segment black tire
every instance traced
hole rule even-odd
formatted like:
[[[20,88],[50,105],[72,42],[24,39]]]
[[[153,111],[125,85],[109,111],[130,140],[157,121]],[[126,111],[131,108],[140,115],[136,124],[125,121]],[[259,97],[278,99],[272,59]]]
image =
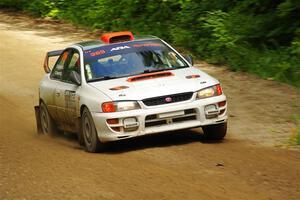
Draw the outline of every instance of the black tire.
[[[80,128],[78,135],[77,133],[78,144],[81,146],[85,146],[84,135],[83,137],[82,131]]]
[[[83,133],[82,130],[82,125],[81,118],[76,119],[79,121],[77,121],[79,128],[78,126],[77,136],[78,144],[81,146],[85,146]]]
[[[57,135],[58,131],[54,121],[52,117],[51,117],[49,113],[46,105],[42,102],[41,102],[39,106],[40,108],[40,117],[41,127],[42,133],[46,135],[53,136]]]
[[[202,127],[203,133],[204,131],[204,135],[207,139],[214,140],[221,140],[226,136],[227,130],[227,122],[219,124],[218,124],[206,126]]]
[[[82,133],[84,141],[85,148],[87,152],[96,153],[94,152],[99,152],[104,150],[104,144],[99,141],[96,129],[91,115],[88,109],[85,107],[83,110],[81,117],[81,125]]]

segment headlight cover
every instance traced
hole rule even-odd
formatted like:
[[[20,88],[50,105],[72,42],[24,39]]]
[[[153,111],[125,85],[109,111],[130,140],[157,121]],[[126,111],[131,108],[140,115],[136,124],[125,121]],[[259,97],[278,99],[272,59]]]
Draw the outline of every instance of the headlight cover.
[[[140,106],[137,101],[120,101],[118,102],[106,102],[102,104],[102,111],[107,113],[108,112],[118,112],[131,110],[140,109]]]
[[[222,95],[223,91],[222,93],[222,89],[220,85],[221,84],[217,84],[217,85],[203,89],[197,92],[197,99],[202,99],[211,97],[216,96]]]

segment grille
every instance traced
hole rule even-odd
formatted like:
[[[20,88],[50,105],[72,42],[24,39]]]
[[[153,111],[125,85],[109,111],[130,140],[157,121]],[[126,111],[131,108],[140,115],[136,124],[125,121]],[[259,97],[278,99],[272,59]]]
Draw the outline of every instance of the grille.
[[[173,103],[177,102],[186,101],[192,98],[193,94],[193,92],[189,92],[185,93],[175,94],[163,96],[151,98],[146,99],[142,100],[145,105],[148,106],[162,105],[163,104]]]

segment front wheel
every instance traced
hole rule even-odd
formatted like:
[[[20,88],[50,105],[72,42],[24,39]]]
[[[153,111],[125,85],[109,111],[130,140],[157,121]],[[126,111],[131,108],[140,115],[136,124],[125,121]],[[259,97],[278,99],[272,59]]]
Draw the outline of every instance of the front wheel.
[[[202,127],[203,133],[204,131],[204,136],[209,139],[214,140],[222,140],[225,136],[227,132],[227,122],[219,124],[211,125],[210,125]]]
[[[82,128],[82,133],[84,141],[84,143],[86,151],[94,153],[96,152],[103,151],[104,149],[104,144],[103,144],[99,141],[96,129],[92,118],[91,114],[87,108],[84,108],[81,118]]]

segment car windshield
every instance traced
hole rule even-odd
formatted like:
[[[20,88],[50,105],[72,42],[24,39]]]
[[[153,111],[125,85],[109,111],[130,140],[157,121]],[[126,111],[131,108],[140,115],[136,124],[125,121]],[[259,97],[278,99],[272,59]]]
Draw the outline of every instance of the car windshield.
[[[84,51],[85,65],[85,72],[87,81],[97,81],[130,76],[158,71],[169,70],[188,67],[188,64],[176,53],[170,48],[160,41],[156,39],[157,40],[135,41],[115,44],[99,47]]]

